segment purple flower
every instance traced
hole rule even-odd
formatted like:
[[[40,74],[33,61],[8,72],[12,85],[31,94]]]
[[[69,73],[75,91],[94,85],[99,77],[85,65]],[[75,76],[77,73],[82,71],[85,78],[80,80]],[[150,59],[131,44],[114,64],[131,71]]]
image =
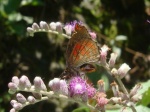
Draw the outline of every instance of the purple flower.
[[[82,77],[77,76],[76,77],[72,77],[72,78],[69,83],[69,87],[68,90],[69,88],[70,97],[79,98],[80,100],[80,98],[85,101],[87,98],[87,86],[86,81],[81,78]]]
[[[90,85],[88,83],[87,85],[87,90],[88,98],[93,98],[96,92],[96,89]]]
[[[103,109],[108,102],[108,99],[106,98],[106,94],[102,92],[97,92],[95,96],[96,97],[94,97],[97,102],[97,106],[102,109]]]
[[[71,35],[72,33],[75,29],[74,30],[75,26],[76,23],[82,24],[82,22],[79,22],[75,20],[75,21],[68,23],[64,26],[64,29],[67,35]]]
[[[93,32],[89,31],[89,33],[92,39],[96,39],[96,37],[97,37],[95,32]]]

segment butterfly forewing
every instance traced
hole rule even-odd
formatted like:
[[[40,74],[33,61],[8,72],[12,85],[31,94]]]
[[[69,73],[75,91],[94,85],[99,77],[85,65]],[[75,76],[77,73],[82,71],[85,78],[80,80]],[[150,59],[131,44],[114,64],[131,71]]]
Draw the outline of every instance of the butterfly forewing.
[[[78,24],[77,24],[75,28],[75,30],[76,32],[72,34],[72,38],[69,41],[66,54],[67,56],[67,65],[74,68],[78,67],[86,63],[88,63],[97,62],[99,59],[99,49],[96,42],[93,40],[92,39],[89,34],[86,28],[85,27]]]

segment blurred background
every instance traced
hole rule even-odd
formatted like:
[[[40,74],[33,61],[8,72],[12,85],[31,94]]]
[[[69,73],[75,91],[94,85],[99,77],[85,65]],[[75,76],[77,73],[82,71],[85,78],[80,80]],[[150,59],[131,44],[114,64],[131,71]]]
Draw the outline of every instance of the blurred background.
[[[137,82],[147,81],[150,77],[150,24],[148,20],[150,21],[150,0],[0,0],[0,112],[7,112],[11,109],[10,100],[16,96],[8,94],[8,84],[11,80],[12,76],[16,76],[27,75],[32,82],[35,76],[40,76],[45,82],[47,84],[49,80],[55,77],[59,77],[61,73],[65,68],[65,52],[67,45],[68,39],[60,36],[44,33],[36,33],[34,37],[30,37],[27,33],[26,28],[32,25],[33,22],[39,23],[41,21],[46,21],[47,23],[60,21],[65,24],[74,20],[78,20],[83,22],[87,27],[89,29],[93,31],[97,34],[97,40],[100,45],[107,44],[111,48],[110,52],[117,52],[119,55],[116,66],[118,67],[125,62],[130,65],[132,69],[123,81],[129,89],[133,87]],[[63,112],[70,112],[74,109],[78,107],[78,104],[65,102],[59,99],[51,99],[50,101],[46,101],[38,103],[34,105],[28,106],[21,110],[20,112],[61,112],[63,109]],[[109,87],[109,83],[113,80],[109,75],[103,68],[97,67],[97,71],[88,75],[95,85],[99,77],[105,80],[107,90]],[[150,101],[144,105],[150,107]]]

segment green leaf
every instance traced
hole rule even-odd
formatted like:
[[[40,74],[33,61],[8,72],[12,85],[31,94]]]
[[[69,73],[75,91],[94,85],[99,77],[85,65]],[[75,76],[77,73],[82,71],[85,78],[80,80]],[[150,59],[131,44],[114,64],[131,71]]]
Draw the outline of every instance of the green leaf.
[[[7,6],[6,4],[4,8],[6,13],[9,14],[15,11],[19,8],[21,1],[22,0],[8,0]]]
[[[138,91],[139,94],[143,94],[144,93],[150,89],[150,80],[149,80],[146,82],[141,83],[142,85],[142,89]]]
[[[150,108],[149,108],[145,106],[140,105],[135,107],[137,111],[138,112],[150,112]]]
[[[149,80],[146,82],[142,83],[142,89],[139,91],[138,92],[139,94],[143,94],[142,100],[141,100],[140,104],[144,105],[145,106],[149,105],[150,103],[150,99],[149,101],[150,95],[150,80]]]
[[[150,89],[148,89],[143,95],[141,102],[142,105],[146,106],[150,104],[150,98],[149,100],[150,96]]]
[[[72,111],[73,112],[91,112],[89,108],[87,107],[81,107],[79,108],[78,108]]]
[[[140,106],[136,106],[135,108],[137,111],[138,112],[150,112],[150,108],[149,108],[145,106],[139,105]],[[121,112],[121,109],[112,109],[110,110],[106,110],[106,112]],[[131,108],[127,107],[123,109],[127,112],[133,112]]]

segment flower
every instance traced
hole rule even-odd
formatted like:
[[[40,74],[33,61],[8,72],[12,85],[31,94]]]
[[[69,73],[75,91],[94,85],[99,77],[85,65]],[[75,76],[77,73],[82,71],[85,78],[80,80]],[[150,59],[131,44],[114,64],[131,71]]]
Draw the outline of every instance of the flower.
[[[113,67],[116,61],[117,55],[116,53],[111,53],[111,55],[110,59],[108,63],[109,63],[109,67]]]
[[[41,77],[36,76],[34,80],[34,84],[35,90],[40,91],[41,90],[46,91],[47,90],[46,86],[41,78]]]
[[[110,48],[106,45],[104,45],[101,47],[100,56],[100,60],[102,64],[105,64],[106,62],[107,57],[107,53],[109,49]]]
[[[56,23],[55,22],[51,22],[49,25],[51,30],[55,31],[56,29]]]
[[[114,83],[111,83],[111,88],[115,97],[119,97],[119,88],[116,82],[112,82]]]
[[[19,103],[23,104],[26,103],[27,100],[26,99],[21,93],[18,93],[16,96],[17,99]]]
[[[52,91],[57,92],[59,92],[60,88],[60,79],[58,78],[54,78],[54,79],[50,81],[48,85],[52,90]]]
[[[122,64],[118,70],[118,75],[121,77],[119,78],[123,78],[131,68],[129,66],[129,64],[128,66],[125,62],[124,64]]]
[[[70,81],[69,80],[68,90],[69,88],[69,93],[70,97],[73,97],[77,99],[81,99],[80,98],[85,101],[86,99],[87,101],[87,86],[86,81],[81,78],[82,77],[77,76],[76,77],[72,77]]]
[[[96,33],[94,32],[89,31],[89,33],[92,39],[96,39]]]
[[[49,86],[52,90],[53,91],[56,93],[63,94],[64,95],[68,95],[68,86],[65,80],[62,80],[58,78],[54,78],[54,79],[50,81],[48,85],[49,85]]]
[[[99,92],[101,92],[105,93],[105,84],[103,80],[99,80],[97,83]]]
[[[137,84],[137,86],[136,84],[130,92],[130,96],[133,96],[137,94],[140,89],[142,89],[142,85],[141,84]]]
[[[75,20],[75,21],[68,23],[64,26],[64,29],[67,35],[71,35],[72,33],[75,29],[74,30],[75,26],[76,23],[82,24],[82,22],[79,22]]]
[[[87,85],[87,92],[88,98],[93,98],[96,92],[96,89],[92,86],[88,84]]]
[[[97,102],[97,107],[100,107],[98,108],[103,109],[108,102],[108,99],[106,98],[106,94],[102,92],[97,92],[94,98]]]
[[[31,83],[28,78],[28,77],[24,75],[20,77],[22,78],[19,79],[19,85],[18,85],[20,89],[30,88],[31,87]]]

